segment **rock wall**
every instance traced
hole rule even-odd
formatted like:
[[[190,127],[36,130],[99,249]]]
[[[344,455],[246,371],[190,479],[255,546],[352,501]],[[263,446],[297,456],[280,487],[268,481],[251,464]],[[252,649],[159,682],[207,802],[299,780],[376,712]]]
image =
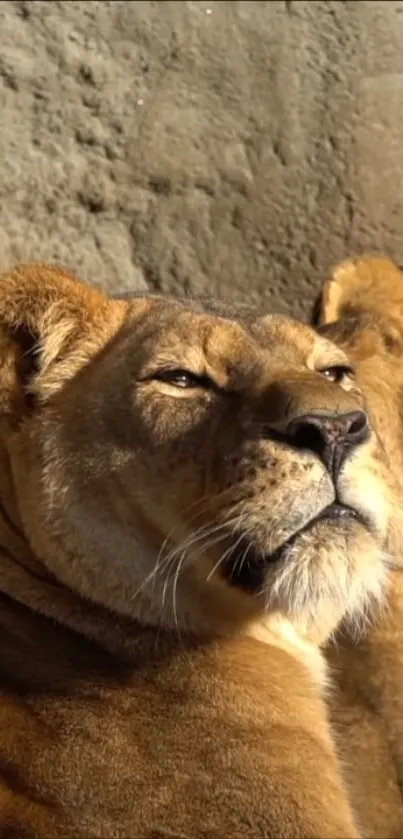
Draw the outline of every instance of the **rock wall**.
[[[265,307],[307,316],[320,281],[332,263],[363,248],[384,249],[399,262],[403,260],[401,242],[403,227],[403,6],[402,0],[311,0],[163,2],[7,0],[0,3],[0,270],[19,260],[39,259],[63,262],[89,280],[111,289],[150,288],[166,291],[209,292],[261,300]]]

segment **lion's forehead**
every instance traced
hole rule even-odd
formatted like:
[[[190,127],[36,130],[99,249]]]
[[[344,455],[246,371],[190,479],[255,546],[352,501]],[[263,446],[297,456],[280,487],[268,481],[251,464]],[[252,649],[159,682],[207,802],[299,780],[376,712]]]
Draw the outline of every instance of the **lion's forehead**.
[[[174,302],[156,301],[149,309],[143,329],[146,334],[146,340],[141,340],[142,349],[147,348],[148,358],[162,364],[190,365],[198,368],[205,364],[227,370],[237,368],[240,373],[254,365],[286,368],[301,365],[313,370],[322,355],[324,363],[339,359],[344,354],[326,339],[319,335],[310,327],[281,315],[236,316],[232,311],[230,317],[199,311]],[[137,340],[138,334],[135,318],[132,324],[133,341]]]

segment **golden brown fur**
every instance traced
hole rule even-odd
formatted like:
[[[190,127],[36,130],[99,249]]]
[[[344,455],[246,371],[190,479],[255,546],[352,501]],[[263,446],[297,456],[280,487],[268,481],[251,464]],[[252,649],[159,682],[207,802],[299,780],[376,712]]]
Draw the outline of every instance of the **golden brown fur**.
[[[262,839],[268,837],[354,837],[359,835],[327,721],[323,696],[324,664],[317,642],[326,640],[343,619],[356,625],[373,601],[382,598],[390,553],[402,528],[397,483],[377,437],[369,430],[330,469],[315,436],[303,444],[293,429],[306,414],[334,424],[334,433],[352,412],[362,420],[362,395],[347,370],[344,352],[306,327],[280,317],[219,316],[212,306],[149,298],[112,300],[54,268],[30,264],[3,277],[0,284],[0,440],[1,444],[0,515],[0,835],[23,837],[131,837],[135,839]],[[335,498],[356,516],[331,518]]]
[[[352,801],[368,836],[403,837],[403,546],[398,534],[392,552],[396,565],[392,573],[387,606],[361,639],[352,637],[346,628],[339,636],[336,647],[330,647],[328,656],[332,666],[337,689],[333,694],[332,714],[341,741],[344,745],[345,771]],[[399,480],[403,481],[403,275],[388,259],[374,256],[367,256],[354,260],[349,260],[338,266],[324,290],[320,318],[321,322],[329,324],[323,332],[343,348],[355,364],[358,381],[366,396],[373,423],[381,438],[391,468]]]

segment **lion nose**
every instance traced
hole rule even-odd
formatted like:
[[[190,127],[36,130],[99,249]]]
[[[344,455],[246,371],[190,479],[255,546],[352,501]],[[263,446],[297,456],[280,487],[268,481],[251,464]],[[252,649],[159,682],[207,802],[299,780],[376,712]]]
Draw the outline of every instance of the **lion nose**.
[[[306,414],[292,420],[287,426],[286,434],[291,444],[301,449],[308,449],[320,457],[330,474],[337,477],[348,454],[353,448],[367,439],[369,434],[369,425],[366,413],[360,409],[343,414],[336,415]]]

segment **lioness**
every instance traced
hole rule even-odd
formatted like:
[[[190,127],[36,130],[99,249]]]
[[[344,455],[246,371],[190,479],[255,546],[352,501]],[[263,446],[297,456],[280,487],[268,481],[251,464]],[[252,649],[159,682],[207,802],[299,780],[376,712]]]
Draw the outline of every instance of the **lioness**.
[[[332,714],[344,755],[343,767],[350,795],[367,837],[403,837],[403,544],[397,532],[395,544],[390,547],[396,563],[391,575],[387,606],[361,637],[352,637],[346,629],[329,648],[328,655],[337,690],[332,691]],[[380,436],[390,467],[402,482],[403,475],[403,275],[394,264],[384,257],[366,255],[359,258],[345,261],[336,268],[323,293],[319,321],[327,326],[320,331],[344,349],[355,366],[357,380],[365,394],[372,421]]]
[[[341,349],[309,328],[284,318],[222,313],[212,305],[148,298],[113,300],[56,268],[28,264],[0,280],[1,599],[0,618],[0,834],[5,837],[130,837],[136,839],[266,839],[270,837],[357,837],[358,832],[329,730],[323,694],[325,671],[319,647],[346,616],[356,622],[384,590],[391,541],[402,526],[393,473],[372,429],[350,363]]]

